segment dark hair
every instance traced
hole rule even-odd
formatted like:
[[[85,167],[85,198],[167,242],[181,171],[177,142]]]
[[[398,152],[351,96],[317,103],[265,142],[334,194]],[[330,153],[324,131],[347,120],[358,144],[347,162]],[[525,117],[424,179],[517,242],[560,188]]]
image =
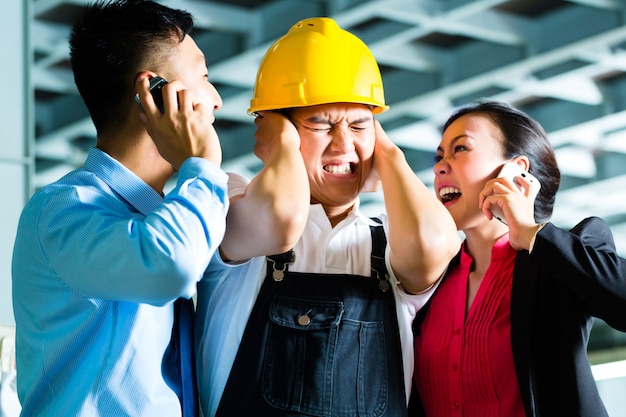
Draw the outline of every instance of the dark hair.
[[[454,121],[465,115],[475,113],[480,113],[490,118],[497,125],[503,136],[504,157],[509,159],[523,155],[529,158],[530,163],[529,172],[539,180],[541,188],[534,205],[535,211],[535,220],[539,223],[545,222],[551,217],[555,199],[560,183],[561,177],[554,152],[547,138],[546,132],[538,122],[523,112],[503,102],[485,99],[478,99],[458,109],[448,118],[443,127],[444,132]]]
[[[193,28],[193,18],[189,13],[164,6],[152,1],[140,0],[98,0],[86,7],[82,15],[73,27],[69,40],[71,64],[76,85],[86,105],[98,133],[108,129],[114,129],[126,121],[133,101],[135,80],[138,73],[145,70],[151,70],[157,72],[161,65],[166,64],[172,47],[181,43]]]

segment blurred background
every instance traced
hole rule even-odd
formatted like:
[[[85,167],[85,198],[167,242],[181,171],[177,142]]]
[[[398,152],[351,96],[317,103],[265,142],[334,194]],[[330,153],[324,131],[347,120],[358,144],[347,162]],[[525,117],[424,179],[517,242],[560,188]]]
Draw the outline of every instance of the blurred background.
[[[626,255],[626,4],[623,0],[226,0],[172,0],[159,2],[191,12],[196,20],[195,40],[208,59],[209,77],[225,101],[217,115],[216,127],[223,145],[224,169],[252,177],[260,169],[260,161],[252,154],[254,125],[246,113],[258,65],[267,47],[300,19],[315,16],[331,16],[344,28],[356,34],[371,48],[381,68],[389,110],[378,117],[392,140],[402,147],[411,166],[427,185],[431,186],[434,151],[440,139],[439,127],[455,107],[478,97],[491,97],[513,104],[543,124],[556,151],[563,178],[552,222],[566,228],[591,215],[603,217],[611,226],[620,255]],[[87,2],[83,0],[12,0],[3,4],[5,16],[2,33],[2,76],[0,170],[4,198],[0,230],[0,334],[11,335],[13,322],[10,292],[10,258],[17,219],[22,206],[35,190],[81,165],[89,147],[95,144],[95,131],[75,87],[69,63],[67,39],[73,22]],[[615,331],[598,320],[591,335],[589,355],[612,416],[626,415],[626,364],[626,335]],[[381,193],[363,195],[362,208],[370,215],[382,211]],[[3,351],[10,351],[8,340]]]

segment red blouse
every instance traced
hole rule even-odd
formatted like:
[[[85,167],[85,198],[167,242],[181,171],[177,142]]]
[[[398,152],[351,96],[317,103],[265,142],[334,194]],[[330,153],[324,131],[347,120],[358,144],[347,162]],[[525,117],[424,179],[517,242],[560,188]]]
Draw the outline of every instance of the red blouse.
[[[510,245],[507,233],[495,243],[492,250],[491,263],[481,283],[474,300],[466,317],[468,280],[472,260],[463,246],[460,263],[456,269],[450,272],[431,301],[415,340],[415,370],[414,377],[427,417],[447,416],[482,417],[523,417],[525,414],[517,382],[510,340],[510,307],[512,284],[512,276],[516,252]]]

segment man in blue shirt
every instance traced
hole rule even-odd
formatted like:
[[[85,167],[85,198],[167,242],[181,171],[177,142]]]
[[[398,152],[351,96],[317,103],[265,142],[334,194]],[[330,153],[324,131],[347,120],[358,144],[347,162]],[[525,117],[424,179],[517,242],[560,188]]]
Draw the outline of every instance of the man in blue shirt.
[[[77,86],[89,111],[97,131],[97,142],[82,167],[38,191],[24,208],[17,231],[12,264],[14,314],[16,322],[17,381],[23,416],[183,416],[181,386],[194,379],[177,375],[179,365],[171,360],[189,356],[178,350],[175,334],[178,300],[191,298],[224,234],[226,213],[229,205],[226,189],[227,175],[219,168],[222,158],[219,140],[213,127],[214,111],[221,107],[221,99],[213,85],[209,83],[205,57],[189,35],[194,21],[188,13],[143,0],[104,1],[89,6],[73,29],[70,40],[71,60]],[[163,86],[163,115],[148,90],[150,81],[158,75],[172,82]],[[165,183],[177,172],[176,186],[164,196]],[[145,126],[166,126],[166,134],[158,134]],[[177,123],[183,116],[194,122],[192,132],[189,123]]]

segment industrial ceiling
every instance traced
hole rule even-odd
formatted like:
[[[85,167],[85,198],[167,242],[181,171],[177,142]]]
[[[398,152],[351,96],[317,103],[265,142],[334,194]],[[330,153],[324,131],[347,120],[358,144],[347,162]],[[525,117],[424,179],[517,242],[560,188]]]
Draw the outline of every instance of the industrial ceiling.
[[[390,110],[378,117],[391,138],[403,148],[411,165],[426,184],[432,184],[432,162],[441,124],[455,107],[477,97],[490,97],[506,101],[530,114],[545,126],[555,150],[564,176],[553,219],[556,224],[567,227],[592,214],[605,218],[612,227],[620,253],[626,254],[626,37],[626,2],[615,0],[265,0],[210,1],[206,0],[169,0],[161,3],[190,11],[196,18],[195,40],[208,58],[210,80],[222,95],[224,106],[217,114],[216,128],[223,144],[224,169],[254,176],[260,163],[252,153],[254,125],[246,113],[258,65],[267,47],[302,17],[329,16],[367,42],[380,65]],[[69,65],[67,40],[72,23],[87,0],[31,0],[33,20],[31,29],[34,51],[32,72],[36,101],[36,188],[50,182],[81,164],[89,147],[95,143],[95,132],[75,87]],[[380,193],[363,196],[363,210],[375,214],[382,209]]]

